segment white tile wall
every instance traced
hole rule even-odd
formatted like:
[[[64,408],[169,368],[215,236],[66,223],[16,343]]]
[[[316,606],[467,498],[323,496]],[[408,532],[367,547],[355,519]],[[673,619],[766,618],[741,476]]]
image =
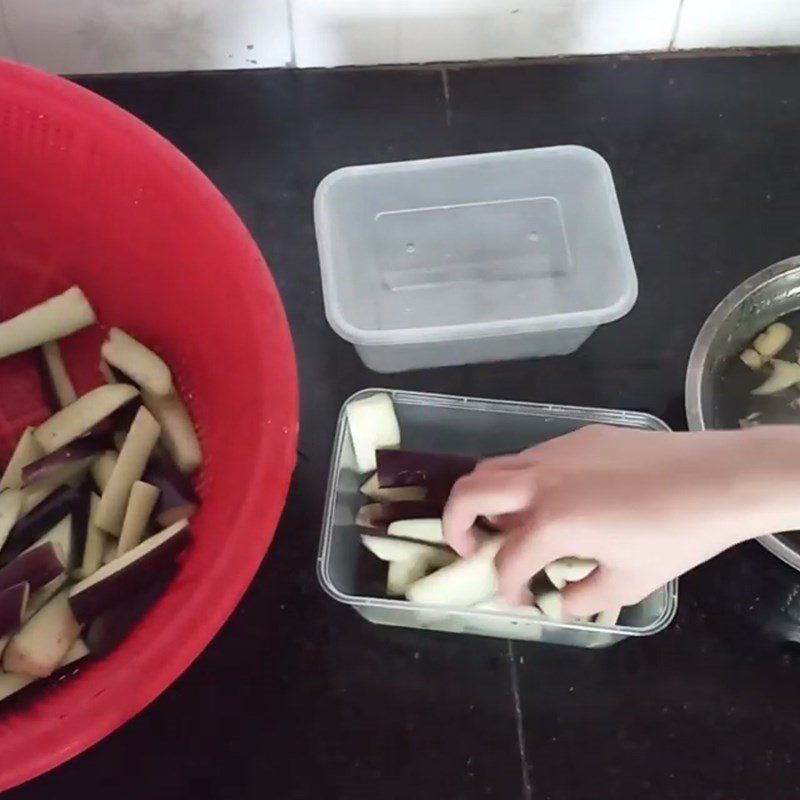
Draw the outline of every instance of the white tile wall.
[[[684,0],[674,45],[677,49],[694,48],[761,47],[796,45],[800,43],[800,0]]]
[[[1,53],[54,72],[75,73],[255,68],[268,66],[285,66],[291,59],[287,0],[0,0],[1,21],[10,39]]]
[[[278,67],[294,62],[300,67],[457,61],[694,48],[800,45],[800,0],[0,0],[0,57],[15,58],[55,72],[77,73]]]
[[[672,35],[680,0],[374,0],[291,0],[296,58],[300,67],[473,60],[667,49]]]

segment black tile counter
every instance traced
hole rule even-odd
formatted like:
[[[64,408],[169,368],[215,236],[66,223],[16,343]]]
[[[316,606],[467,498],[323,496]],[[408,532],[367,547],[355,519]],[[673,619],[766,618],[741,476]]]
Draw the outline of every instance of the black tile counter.
[[[81,81],[151,124],[194,160],[228,196],[260,243],[282,292],[295,338],[302,390],[300,456],[287,508],[274,545],[244,601],[204,655],[151,707],[91,751],[7,796],[11,800],[41,800],[57,796],[127,800],[174,798],[437,800],[485,798],[551,800],[646,798],[685,800],[788,798],[800,795],[800,701],[800,654],[782,638],[799,638],[790,623],[796,594],[794,574],[754,543],[726,554],[682,580],[678,619],[666,633],[596,652],[371,626],[324,595],[315,582],[315,560],[332,435],[341,401],[358,388],[382,385],[457,394],[646,410],[681,428],[683,375],[693,338],[713,305],[745,276],[800,249],[800,56],[775,55],[741,58],[603,60],[527,66],[322,72],[262,72],[101,78]],[[364,369],[352,348],[333,334],[324,320],[311,210],[314,187],[326,173],[342,165],[557,144],[584,144],[602,153],[612,166],[640,282],[639,302],[624,320],[601,329],[574,356],[382,376]]]

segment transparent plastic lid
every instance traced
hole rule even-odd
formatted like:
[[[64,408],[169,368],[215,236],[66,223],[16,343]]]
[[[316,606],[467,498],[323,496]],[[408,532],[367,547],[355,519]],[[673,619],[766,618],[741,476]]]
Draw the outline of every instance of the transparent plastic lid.
[[[637,295],[636,276],[609,166],[601,156],[585,147],[566,146],[344,168],[331,173],[319,185],[315,199],[315,219],[327,318],[336,332],[355,344],[401,344],[594,326],[620,318],[631,309]]]

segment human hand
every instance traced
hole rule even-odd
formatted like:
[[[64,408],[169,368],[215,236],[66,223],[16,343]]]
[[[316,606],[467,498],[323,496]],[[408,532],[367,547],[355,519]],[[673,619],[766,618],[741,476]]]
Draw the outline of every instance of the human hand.
[[[596,560],[600,566],[586,579],[568,585],[563,592],[565,612],[584,617],[609,608],[636,603],[660,586],[739,541],[800,526],[800,503],[796,499],[800,474],[800,427],[765,427],[748,430],[695,433],[654,432],[606,426],[590,426],[514,455],[488,459],[455,484],[443,516],[444,538],[461,556],[471,555],[478,545],[473,523],[483,515],[508,535],[496,558],[499,588],[507,603],[530,604],[529,579],[557,558],[572,556]]]

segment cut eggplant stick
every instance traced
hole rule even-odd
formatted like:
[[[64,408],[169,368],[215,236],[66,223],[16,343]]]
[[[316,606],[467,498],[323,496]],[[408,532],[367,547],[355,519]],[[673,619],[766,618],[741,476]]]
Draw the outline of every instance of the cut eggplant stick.
[[[403,597],[412,585],[432,571],[449,565],[458,560],[458,556],[451,550],[430,547],[419,555],[402,561],[390,561],[388,570],[386,574],[386,593],[391,597]]]
[[[477,463],[477,458],[455,454],[430,453],[406,450],[379,449],[376,454],[378,479],[381,487],[422,486],[427,490],[427,500],[445,502],[456,480],[473,471]]]
[[[60,521],[75,511],[78,505],[85,502],[85,492],[73,487],[62,487],[56,491],[27,515],[20,518],[10,533],[5,547],[0,554],[0,563],[6,563],[28,548],[47,533]]]
[[[78,396],[64,363],[59,343],[55,340],[42,344],[42,353],[46,375],[52,393],[61,408],[65,407],[76,401]]]
[[[72,515],[68,515],[58,522],[52,529],[24,551],[18,558],[24,556],[32,551],[49,544],[53,546],[56,554],[60,561],[65,575],[69,572],[76,554],[76,534],[73,528],[74,524]],[[63,576],[56,576],[50,583]],[[39,588],[43,589],[49,584],[45,584]]]
[[[394,501],[377,504],[368,504],[368,518],[373,526],[385,526],[400,521],[420,519],[437,519],[441,517],[443,512],[443,503],[427,501]],[[378,504],[378,509],[373,507]]]
[[[116,384],[99,387],[82,396],[76,401],[55,414],[36,429],[35,436],[45,453],[50,453],[89,432],[93,427],[113,414],[136,397],[139,393],[136,388],[127,384]]]
[[[178,564],[173,564],[168,567],[154,580],[139,590],[129,595],[97,617],[88,625],[85,635],[86,643],[92,655],[103,656],[115,649],[127,636],[164,593],[179,570]]]
[[[127,507],[124,518],[118,544],[117,556],[123,555],[141,542],[149,521],[153,513],[159,494],[159,489],[151,484],[141,481],[136,481],[132,486]]]
[[[75,440],[40,458],[24,466],[22,470],[22,483],[24,488],[47,478],[73,464],[97,457],[111,446],[112,442],[109,434],[89,434]]]
[[[64,586],[68,579],[67,573],[65,573],[52,580],[39,589],[30,593],[24,614],[24,621],[28,620],[49,602]]]
[[[458,560],[447,566],[415,582],[406,593],[407,599],[414,603],[454,606],[470,606],[487,599],[497,593],[497,576],[494,564],[494,559],[502,543],[502,537],[495,537],[486,541],[473,557]]]
[[[0,702],[24,688],[39,680],[39,678],[23,674],[9,673],[0,673]],[[90,655],[90,651],[87,645],[82,639],[78,638],[74,642],[58,666],[61,668],[66,667]],[[3,649],[0,645],[0,654]]]
[[[382,507],[380,503],[371,503],[360,507],[355,518],[355,525],[368,528],[377,527],[377,521],[382,511]]]
[[[0,672],[0,702],[33,683],[38,679],[31,676],[20,674]],[[1,645],[3,640],[0,640]]]
[[[182,519],[188,519],[197,512],[200,502],[191,481],[176,466],[170,456],[164,452],[157,452],[151,457],[144,475],[144,481],[151,484],[159,489],[159,495],[154,513],[155,519],[159,526],[166,527]]]
[[[104,491],[116,464],[118,456],[117,451],[109,450],[99,456],[92,464],[90,468],[92,477],[97,487],[101,493]]]
[[[426,491],[423,487],[413,486],[390,488],[383,488],[379,486],[377,473],[374,473],[360,488],[360,492],[370,499],[378,501],[400,502],[405,501],[421,501],[425,499]]]
[[[390,523],[387,530],[388,535],[436,544],[445,544],[441,519],[431,518],[418,518],[397,521]]]
[[[399,447],[401,439],[399,424],[395,413],[391,396],[385,393],[379,393],[348,403],[345,410],[351,441],[353,446],[357,468],[362,474],[376,469],[376,451],[380,448],[390,448]]]
[[[114,384],[119,383],[113,371],[105,360],[100,359],[98,367],[100,373],[107,385],[108,384]]]
[[[25,552],[0,569],[0,590],[22,582],[29,582],[31,591],[38,589],[64,572],[63,557],[58,549],[58,545],[48,542]]]
[[[780,322],[776,322],[768,327],[759,335],[753,341],[753,349],[761,356],[766,359],[775,357],[788,343],[792,336],[792,329],[784,323]]]
[[[91,652],[87,644],[83,639],[79,637],[73,643],[62,661],[60,662],[59,667],[68,666],[78,661],[91,655]]]
[[[188,410],[175,390],[164,397],[144,391],[142,397],[145,405],[161,425],[161,439],[164,446],[182,473],[189,474],[195,471],[202,465],[203,459],[202,452],[196,430]]]
[[[23,621],[30,590],[29,584],[25,582],[0,590],[0,636],[4,636],[19,628]]]
[[[106,565],[112,561],[117,557],[118,542],[112,537],[107,537],[103,552],[102,561],[102,565]]]
[[[1,551],[20,515],[23,501],[23,495],[20,490],[12,489],[6,489],[0,492],[0,549]]]
[[[145,391],[160,396],[168,395],[173,389],[172,375],[166,363],[154,352],[119,328],[112,328],[109,332],[108,338],[102,347],[101,352],[104,360],[124,373]]]
[[[757,396],[773,394],[782,391],[800,383],[800,364],[776,359],[774,359],[770,362],[772,367],[772,372],[768,378],[759,386],[751,391],[751,395]]]
[[[415,556],[402,560],[389,562],[387,574],[387,595],[400,597],[405,595],[409,588],[417,581],[434,570],[442,568],[455,562],[458,557],[453,551],[442,548],[428,548]]]
[[[77,619],[86,622],[98,616],[169,569],[177,555],[190,540],[188,522],[183,520],[145,540],[136,547],[99,569],[90,577],[73,586],[70,592],[70,602]]]
[[[396,561],[404,561],[414,558],[421,558],[432,557],[436,551],[447,551],[434,545],[394,538],[383,535],[366,534],[361,534],[361,540],[365,547],[378,558],[383,561],[391,562]]]
[[[80,634],[81,626],[73,614],[66,591],[57,595],[23,625],[23,626],[10,640],[3,655],[3,667],[4,671],[39,677],[48,677],[64,659],[70,648]]]
[[[22,488],[22,469],[45,454],[35,437],[34,428],[28,427],[23,433],[0,480],[0,490],[9,488],[18,489]]]
[[[427,563],[424,559],[412,559],[390,562],[388,566],[386,586],[386,592],[389,597],[402,597],[414,583],[426,575],[429,570]]]
[[[90,509],[87,533],[82,562],[77,574],[81,580],[90,577],[102,566],[104,550],[108,537],[105,531],[96,525],[96,518],[100,500],[96,494],[92,492],[90,502]]]
[[[63,467],[46,478],[22,490],[23,496],[21,514],[23,518],[30,513],[60,488],[68,485],[75,488],[80,484],[91,463],[91,459],[85,459]]]
[[[58,522],[38,540],[23,551],[24,554],[44,545],[50,544],[54,546],[57,555],[60,559],[65,572],[68,570],[74,554],[74,536],[72,515],[68,514]]]
[[[82,291],[77,287],[73,287],[62,294],[49,299],[0,324],[0,357],[4,357],[36,347],[53,340],[62,338],[97,322],[94,311]]]
[[[535,599],[536,604],[544,615],[554,620],[561,621],[565,621],[565,615],[562,596],[558,590],[551,590],[536,594]]]
[[[753,348],[747,348],[740,353],[739,357],[743,364],[745,364],[750,370],[757,370],[764,366],[766,360]]]
[[[567,583],[580,581],[589,575],[596,569],[598,565],[596,561],[589,559],[583,559],[575,557],[565,557],[550,563],[544,568],[544,572],[555,588],[562,589]]]
[[[119,535],[133,484],[142,478],[149,458],[159,438],[161,427],[151,413],[143,405],[139,410],[122,447],[113,470],[101,497],[96,516],[96,524],[106,531],[115,535]]]

